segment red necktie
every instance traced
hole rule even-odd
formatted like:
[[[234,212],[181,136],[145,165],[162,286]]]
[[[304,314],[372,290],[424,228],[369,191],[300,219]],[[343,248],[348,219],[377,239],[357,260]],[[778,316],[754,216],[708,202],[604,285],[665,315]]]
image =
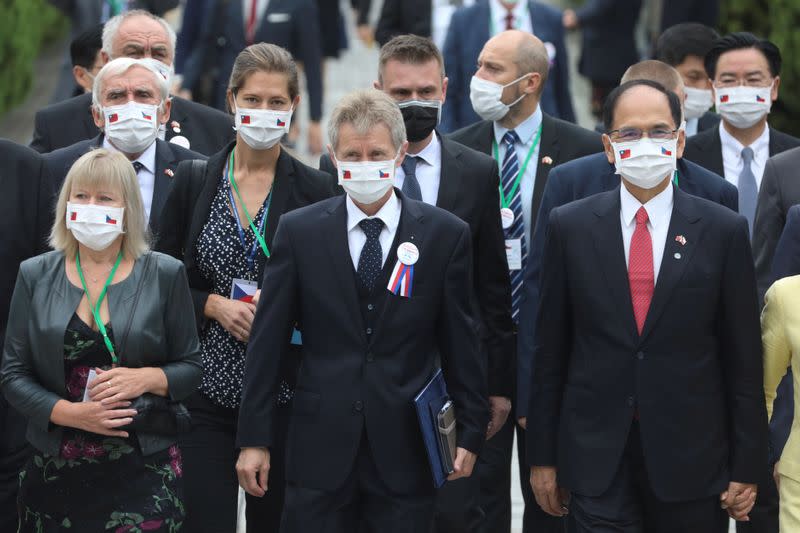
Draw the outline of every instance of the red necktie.
[[[631,240],[628,272],[630,289],[634,314],[639,334],[641,335],[654,292],[654,273],[652,239],[647,227],[649,218],[646,210],[642,205],[636,213],[636,227]]]
[[[253,44],[255,36],[256,30],[257,12],[257,8],[258,0],[251,0],[249,17],[248,18],[246,29],[246,36],[248,44]]]
[[[514,19],[513,8],[509,8],[507,13],[505,17],[506,30],[510,30],[514,29],[514,24],[513,26]]]

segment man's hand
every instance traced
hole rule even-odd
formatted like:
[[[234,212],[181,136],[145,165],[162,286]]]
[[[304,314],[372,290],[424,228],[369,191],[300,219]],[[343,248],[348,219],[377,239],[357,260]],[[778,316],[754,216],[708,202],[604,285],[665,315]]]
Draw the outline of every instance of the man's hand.
[[[456,458],[454,462],[454,472],[448,476],[447,480],[452,481],[461,478],[470,477],[477,459],[477,455],[459,446],[456,451]]]
[[[270,451],[266,448],[242,448],[236,464],[236,468],[239,484],[248,494],[258,497],[263,497],[268,489],[268,476],[270,465]]]
[[[740,483],[731,481],[727,490],[720,495],[721,507],[726,510],[731,518],[738,521],[749,521],[749,513],[752,509],[756,500],[757,490],[757,484],[752,484]]]
[[[506,422],[511,409],[511,402],[509,398],[500,396],[489,396],[490,418],[487,430],[486,440],[490,439],[503,427]]]
[[[521,417],[518,419],[518,423],[521,428],[525,430],[527,430],[527,417]]]
[[[545,512],[553,516],[560,517],[565,516],[568,512],[567,505],[569,498],[569,493],[563,489],[559,489],[557,482],[557,471],[556,467],[548,466],[532,466],[530,481],[535,497],[536,501]]]

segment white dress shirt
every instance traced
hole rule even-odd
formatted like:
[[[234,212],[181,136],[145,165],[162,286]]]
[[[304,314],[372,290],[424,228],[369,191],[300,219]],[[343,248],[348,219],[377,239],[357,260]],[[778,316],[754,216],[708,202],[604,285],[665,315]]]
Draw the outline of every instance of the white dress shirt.
[[[431,24],[432,38],[439,50],[443,49],[451,19],[453,14],[457,8],[452,0],[432,0]],[[462,0],[461,5],[465,7],[474,4],[476,0]]]
[[[383,221],[384,225],[379,237],[382,250],[382,265],[385,263],[395,236],[399,223],[402,205],[393,190],[392,195],[374,216],[368,216],[353,202],[349,195],[346,197],[348,245],[353,265],[357,270],[360,255],[367,239],[366,235],[359,225],[360,220],[371,218],[379,218]]]
[[[441,170],[441,143],[435,131],[431,140],[423,150],[416,154],[408,154],[407,156],[414,156],[418,157],[415,173],[415,175],[419,183],[423,202],[435,206],[438,199],[438,193],[440,184]],[[405,173],[402,166],[396,169],[394,184],[401,191],[405,180]]]
[[[719,125],[719,131],[722,147],[722,156],[724,169],[725,179],[734,185],[738,187],[738,179],[744,167],[743,160],[741,154],[744,146],[727,131],[721,121]],[[754,153],[754,157],[751,166],[751,170],[755,176],[757,185],[760,190],[761,183],[763,174],[766,163],[770,156],[769,151],[769,128],[767,124],[762,133],[750,146]]]
[[[521,196],[522,207],[525,229],[525,236],[530,238],[532,225],[536,223],[532,218],[532,201],[539,157],[541,139],[539,138],[531,156],[529,163],[521,180],[519,188]],[[542,122],[542,111],[538,105],[536,111],[529,117],[515,128],[514,128],[521,142],[515,143],[515,149],[519,162],[519,168],[521,169],[537,135],[536,135]],[[498,149],[498,167],[502,168],[506,151],[505,144],[502,139],[509,130],[494,121],[494,136]]]
[[[527,0],[519,0],[514,6],[511,11],[513,15],[513,28],[533,34],[532,24]],[[506,17],[509,11],[497,0],[489,0],[491,14],[490,27],[490,32],[493,36],[506,30]]]
[[[699,125],[699,118],[694,118],[686,120],[685,133],[686,137],[688,138],[697,134]]]
[[[269,0],[242,0],[243,21],[245,30],[246,31],[250,16],[253,1],[256,1],[256,16],[255,31],[257,32],[261,24],[265,12],[269,4]]]
[[[149,221],[152,206],[154,191],[156,164],[156,142],[154,142],[135,160],[141,163],[143,167],[137,174],[137,178],[144,206],[146,216],[145,221]],[[120,151],[111,144],[107,136],[103,137],[103,148],[116,152]]]
[[[673,186],[670,184],[666,189],[644,204],[649,219],[647,225],[651,238],[653,250],[654,282],[657,282],[663,257],[670,224],[674,200]],[[623,183],[620,188],[621,206],[620,215],[626,267],[629,265],[631,242],[636,226],[635,216],[642,204],[631,194]]]

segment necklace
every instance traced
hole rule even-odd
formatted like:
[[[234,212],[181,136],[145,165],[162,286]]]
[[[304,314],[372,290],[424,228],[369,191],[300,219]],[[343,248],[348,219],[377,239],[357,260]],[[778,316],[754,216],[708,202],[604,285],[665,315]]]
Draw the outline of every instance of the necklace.
[[[114,265],[100,265],[100,271],[96,273],[91,272],[84,268],[83,267],[84,274],[86,274],[89,279],[93,284],[97,284],[100,280],[101,277],[106,277],[111,271]],[[76,268],[77,271],[77,265]]]

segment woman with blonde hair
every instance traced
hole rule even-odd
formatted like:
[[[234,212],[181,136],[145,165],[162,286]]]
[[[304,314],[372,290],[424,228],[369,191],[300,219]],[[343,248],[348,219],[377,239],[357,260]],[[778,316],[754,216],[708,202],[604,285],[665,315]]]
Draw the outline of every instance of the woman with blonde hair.
[[[134,409],[138,406],[167,405],[171,408],[195,389],[202,373],[195,323],[184,311],[192,301],[183,265],[171,257],[148,250],[144,209],[133,166],[123,155],[100,149],[85,154],[73,164],[60,191],[50,243],[55,250],[22,262],[11,303],[0,375],[0,386],[9,403],[28,419],[27,436],[35,451],[21,473],[18,507],[22,532],[70,529],[77,531],[133,530],[176,531],[184,521],[181,455],[173,428],[155,422],[150,413]]]

